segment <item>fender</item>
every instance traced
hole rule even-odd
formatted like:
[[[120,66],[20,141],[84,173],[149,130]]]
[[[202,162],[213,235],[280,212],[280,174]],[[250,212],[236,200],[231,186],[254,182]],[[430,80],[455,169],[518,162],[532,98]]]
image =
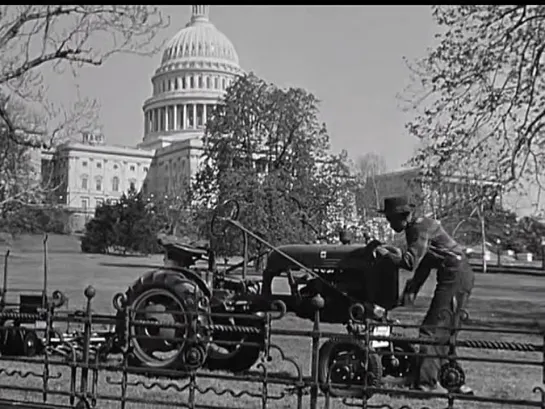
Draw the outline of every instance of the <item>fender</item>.
[[[197,273],[187,268],[181,267],[170,266],[166,267],[162,267],[158,270],[166,271],[170,271],[178,273],[182,275],[188,279],[194,281],[206,297],[211,298],[212,294],[211,290],[206,283],[202,277]]]

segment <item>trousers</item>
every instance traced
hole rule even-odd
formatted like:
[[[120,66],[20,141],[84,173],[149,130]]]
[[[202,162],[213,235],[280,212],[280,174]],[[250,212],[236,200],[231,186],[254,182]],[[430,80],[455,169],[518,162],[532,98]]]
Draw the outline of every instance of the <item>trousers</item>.
[[[417,356],[414,377],[415,385],[421,385],[433,388],[437,386],[439,370],[446,361],[446,358],[436,357],[427,357],[422,355],[446,356],[449,352],[449,341],[451,336],[456,336],[451,328],[455,322],[456,314],[465,307],[470,296],[474,285],[474,273],[466,257],[461,260],[452,259],[446,260],[437,268],[437,283],[431,303],[419,330],[420,338],[437,341],[438,345],[431,345],[421,344],[420,352]]]

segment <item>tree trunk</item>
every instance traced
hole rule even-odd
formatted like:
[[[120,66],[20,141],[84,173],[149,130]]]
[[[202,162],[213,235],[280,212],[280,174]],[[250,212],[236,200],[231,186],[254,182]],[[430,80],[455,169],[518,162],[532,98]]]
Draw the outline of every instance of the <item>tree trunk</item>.
[[[486,249],[486,242],[485,221],[483,211],[483,205],[481,204],[480,203],[479,208],[478,215],[480,220],[481,226],[482,251],[483,273],[487,273]]]

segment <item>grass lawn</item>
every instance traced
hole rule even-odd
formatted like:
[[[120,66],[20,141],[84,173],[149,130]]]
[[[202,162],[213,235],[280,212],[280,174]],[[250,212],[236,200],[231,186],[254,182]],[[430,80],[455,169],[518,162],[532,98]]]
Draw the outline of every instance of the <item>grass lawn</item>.
[[[87,285],[93,285],[97,291],[93,305],[96,312],[108,312],[112,310],[111,301],[114,293],[125,290],[130,283],[150,268],[145,266],[162,264],[162,256],[124,258],[112,256],[87,255],[79,253],[79,244],[70,238],[51,236],[49,241],[48,280],[49,292],[59,288],[69,297],[69,308],[83,308],[85,303],[83,291]],[[545,278],[518,276],[481,274],[477,276],[476,286],[468,307],[471,325],[503,326],[508,325],[519,329],[540,328],[545,320]],[[538,400],[539,396],[532,393],[533,386],[543,386],[542,367],[470,362],[462,361],[469,383],[479,396],[519,399]],[[43,280],[43,263],[40,240],[35,238],[25,238],[13,246],[10,257],[8,286],[27,289],[41,288]],[[275,337],[272,341],[297,362],[307,376],[310,372],[310,338]],[[163,386],[172,384],[169,390],[148,390],[134,386],[129,387],[129,395],[143,399],[152,397],[170,403],[170,407],[180,407],[186,396],[186,392],[177,392],[174,388],[183,386],[185,382],[159,381]],[[197,394],[198,403],[219,407],[248,408],[262,407],[260,399],[246,396],[234,397],[227,393],[218,397],[211,393]],[[414,409],[426,406],[430,408],[444,408],[448,403],[443,399],[422,401],[376,395],[368,402],[377,407],[401,408],[405,405]],[[3,370],[12,369],[42,371],[39,366],[0,360],[0,384],[42,386],[42,379],[32,376],[25,378],[7,376]],[[417,323],[422,317],[435,283],[431,280],[426,285],[414,308],[395,311],[393,315],[408,323]],[[472,357],[522,359],[543,362],[543,354],[459,349],[459,355]],[[461,337],[493,340],[543,343],[543,337],[475,333],[464,332]],[[219,390],[230,388],[238,392],[246,388],[258,393],[260,384],[249,385],[239,382],[203,379],[198,381],[200,388],[214,387]],[[120,375],[112,373],[100,373],[97,393],[105,395],[120,395],[120,385],[111,385],[121,379]],[[304,330],[311,329],[312,323],[290,315],[275,324],[275,328],[286,328]],[[281,361],[277,352],[266,366],[269,374],[295,373],[293,365]],[[50,389],[68,391],[69,369],[56,367],[51,373],[61,373],[61,377],[50,382]],[[0,390],[0,399],[41,399],[41,394]],[[295,408],[295,396],[288,396],[277,401],[271,401],[267,408]],[[457,402],[455,408],[505,408],[514,406],[465,402]],[[120,404],[101,400],[96,407],[103,408],[119,408]],[[130,376],[131,382],[150,384],[158,381]],[[323,330],[345,332],[341,326],[323,324]],[[273,386],[268,394],[281,396],[286,388]],[[158,405],[129,403],[127,408],[152,408]],[[330,404],[331,409],[348,407],[336,399]],[[51,397],[51,401],[67,403],[67,398]],[[302,408],[310,407],[307,397]],[[285,286],[280,281],[277,288],[281,289]],[[5,248],[0,247],[0,254],[4,253]]]

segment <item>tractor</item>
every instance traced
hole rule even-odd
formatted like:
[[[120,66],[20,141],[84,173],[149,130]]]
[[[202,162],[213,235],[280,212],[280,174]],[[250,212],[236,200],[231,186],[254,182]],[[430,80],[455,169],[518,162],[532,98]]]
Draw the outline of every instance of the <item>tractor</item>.
[[[212,370],[219,369],[237,372],[249,369],[259,358],[265,347],[264,330],[265,314],[276,301],[282,301],[298,316],[305,319],[314,319],[314,300],[318,295],[325,301],[319,317],[326,322],[343,324],[354,337],[328,340],[320,347],[319,374],[322,386],[334,396],[352,397],[361,396],[362,389],[346,388],[347,384],[361,384],[364,377],[373,382],[381,382],[387,375],[397,383],[404,383],[413,365],[414,349],[409,343],[386,340],[372,340],[369,345],[364,342],[365,334],[372,330],[373,337],[390,337],[394,322],[388,318],[388,312],[399,305],[399,271],[388,259],[378,256],[374,250],[381,243],[373,240],[368,244],[297,244],[274,247],[260,236],[238,222],[239,204],[231,199],[213,213],[211,230],[214,235],[221,235],[229,227],[239,228],[246,240],[252,237],[268,249],[262,283],[244,277],[250,257],[244,253],[243,262],[220,271],[216,266],[214,253],[207,243],[181,243],[175,239],[164,237],[160,239],[165,249],[167,265],[145,274],[132,284],[123,297],[134,321],[188,324],[187,312],[192,314],[194,324],[183,330],[154,326],[129,326],[133,347],[131,365],[150,368],[184,369],[203,366]],[[286,276],[291,293],[288,297],[272,294],[272,281],[279,276]],[[119,341],[126,338],[126,315],[119,311],[117,331]],[[241,326],[257,329],[252,332],[229,331],[228,326]],[[229,276],[231,272],[242,267],[243,278]],[[208,330],[222,326],[226,331]],[[374,323],[368,329],[369,319]]]
[[[265,345],[263,327],[265,316],[256,301],[260,291],[260,283],[255,280],[245,280],[229,277],[229,272],[237,268],[237,265],[219,272],[215,265],[215,257],[207,242],[184,243],[172,237],[162,236],[158,240],[165,250],[165,266],[146,273],[134,282],[123,295],[118,295],[132,312],[132,320],[174,325],[170,328],[166,325],[129,326],[133,349],[129,363],[133,367],[186,370],[203,366],[208,369],[236,372],[246,371],[257,362]],[[126,338],[126,309],[118,308],[116,332],[116,338],[119,343]],[[256,329],[249,333],[230,331],[212,331],[208,328],[212,324],[221,327],[241,326]],[[175,328],[175,324],[188,325],[182,328]],[[192,325],[192,320],[198,325]]]

